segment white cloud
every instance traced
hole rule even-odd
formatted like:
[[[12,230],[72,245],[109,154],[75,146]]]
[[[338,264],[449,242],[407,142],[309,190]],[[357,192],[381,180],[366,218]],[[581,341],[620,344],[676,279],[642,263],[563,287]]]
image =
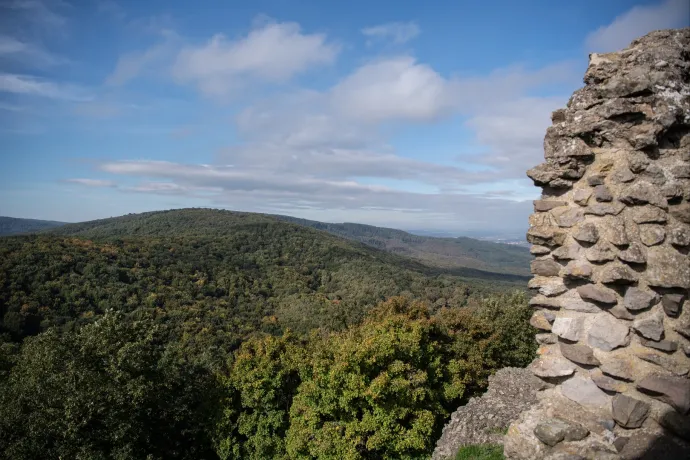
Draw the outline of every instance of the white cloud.
[[[10,36],[0,35],[0,57],[11,58],[18,60],[22,64],[26,66],[37,67],[43,67],[64,64],[67,60],[50,52],[35,44],[19,40]]]
[[[415,22],[392,22],[371,27],[366,28],[361,31],[364,35],[373,39],[386,40],[390,40],[394,43],[398,44],[402,44],[414,38],[420,34],[420,28]]]
[[[667,0],[656,5],[636,6],[625,13],[617,17],[611,24],[601,27],[587,36],[585,45],[588,52],[610,52],[625,48],[635,39],[652,31],[662,29],[690,26],[690,2],[686,0]]]
[[[66,179],[66,182],[74,183],[90,187],[114,187],[116,186],[115,182],[107,180],[103,180],[83,178],[74,178],[72,179]]]
[[[433,228],[447,228],[471,230],[500,229],[519,231],[525,226],[524,218],[528,213],[532,203],[495,198],[495,192],[486,196],[448,193],[418,193],[381,186],[358,183],[354,181],[280,174],[262,169],[239,169],[227,166],[195,165],[156,161],[122,161],[102,164],[100,168],[108,173],[166,180],[170,182],[151,181],[127,190],[136,192],[198,196],[201,191],[216,205],[241,210],[281,213],[332,220],[338,215],[348,216],[344,219],[364,221],[381,225],[410,227],[421,221]]]
[[[173,73],[178,82],[195,84],[206,95],[227,95],[248,79],[257,79],[273,82],[283,82],[315,65],[323,65],[333,62],[339,50],[337,45],[328,43],[324,34],[303,34],[298,23],[269,23],[253,30],[246,37],[236,40],[229,40],[222,34],[215,35],[205,45],[185,47],[179,54],[173,67]]]
[[[143,51],[126,53],[120,57],[112,73],[106,77],[105,84],[111,86],[120,86],[138,77],[148,70],[164,65],[167,59],[171,57],[174,52],[172,41],[167,40],[151,47]]]
[[[92,98],[85,89],[76,85],[62,84],[26,75],[4,73],[0,73],[0,92],[5,92],[56,99],[74,101],[87,101]]]
[[[373,62],[362,66],[332,89],[333,104],[351,118],[363,118],[371,121],[396,120],[406,120],[429,121],[437,118],[452,109],[453,99],[452,83],[445,79],[427,65],[417,63],[414,58],[406,56]]]

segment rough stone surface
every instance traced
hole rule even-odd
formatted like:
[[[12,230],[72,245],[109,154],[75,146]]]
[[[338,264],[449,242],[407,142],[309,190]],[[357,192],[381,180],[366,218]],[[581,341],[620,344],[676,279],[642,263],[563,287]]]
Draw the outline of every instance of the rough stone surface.
[[[534,312],[530,320],[530,325],[538,329],[547,331],[551,331],[552,326],[546,317],[544,311],[538,311]]]
[[[649,374],[636,384],[638,389],[652,397],[668,404],[682,414],[687,414],[690,410],[690,380],[685,378],[660,374]]]
[[[649,404],[626,395],[619,394],[613,397],[612,402],[612,412],[614,420],[621,426],[625,428],[636,428],[640,427],[648,415],[650,407]]]
[[[608,376],[602,373],[600,369],[596,369],[589,373],[591,379],[597,386],[603,390],[610,392],[622,393],[628,390],[628,385],[618,380]]]
[[[640,342],[643,346],[670,353],[675,352],[678,348],[677,342],[667,340],[663,340],[657,341],[641,339]]]
[[[549,297],[560,295],[568,290],[564,284],[561,278],[555,277],[544,277],[536,276],[529,281],[528,286],[531,289],[537,289],[540,294]]]
[[[587,223],[582,225],[572,234],[573,238],[580,242],[589,243],[593,244],[597,242],[599,238],[599,233],[597,227],[592,223]]]
[[[588,332],[587,338],[587,342],[590,346],[598,348],[605,351],[609,351],[622,346],[626,346],[629,342],[629,327],[621,321],[606,313],[600,313],[593,318],[593,322]],[[561,319],[557,318],[556,322]]]
[[[577,292],[583,300],[591,301],[606,304],[613,304],[617,303],[618,299],[615,291],[609,288],[603,286],[591,284],[582,285],[577,287]]]
[[[584,318],[582,317],[573,318],[567,317],[557,317],[552,326],[552,332],[562,338],[573,341],[578,341],[582,333],[584,322]]]
[[[579,376],[574,376],[561,384],[561,392],[565,397],[582,405],[587,406],[603,407],[609,405],[611,398],[598,387],[589,377]]]
[[[534,430],[535,436],[542,442],[552,447],[562,441],[578,441],[585,438],[589,434],[588,430],[580,425],[572,423],[562,419],[552,418],[543,421],[536,426]]]
[[[627,266],[620,264],[612,263],[609,264],[599,271],[598,281],[607,284],[631,284],[637,282],[639,277],[638,277],[637,273]]]
[[[670,317],[676,317],[680,315],[684,301],[684,295],[680,294],[665,294],[661,300],[664,312]]]
[[[632,381],[633,379],[633,368],[629,359],[615,359],[606,362],[600,366],[600,369],[603,373],[621,380]]]
[[[652,286],[670,288],[675,288],[690,289],[690,258],[686,255],[682,254],[671,247],[665,246],[656,246],[649,249],[646,275],[648,279],[648,284]]]
[[[643,264],[647,262],[646,250],[643,246],[638,243],[631,243],[627,249],[618,253],[618,258],[623,261],[628,263],[639,264]]]
[[[646,224],[644,225],[640,225],[640,241],[647,246],[653,246],[659,244],[663,242],[665,238],[665,232],[664,228],[658,225],[650,224]]]
[[[538,259],[531,262],[531,272],[536,275],[545,276],[558,276],[562,267],[559,263],[552,259]]]
[[[454,459],[460,447],[469,444],[498,443],[502,442],[503,432],[521,413],[537,402],[537,392],[545,387],[545,384],[526,369],[510,368],[504,368],[489,378],[488,390],[480,397],[471,398],[467,404],[459,408],[451,416],[450,420],[444,428],[441,438],[437,441],[432,460],[450,459]]]
[[[547,308],[555,315],[551,334],[539,334],[539,357],[529,369],[555,386],[539,393],[539,401],[512,424],[505,439],[505,458],[545,460],[690,458],[690,312],[683,304],[690,291],[690,52],[690,29],[656,31],[636,40],[624,51],[591,55],[582,90],[575,91],[565,108],[555,111],[544,139],[544,162],[527,173],[543,190],[541,200],[565,203],[557,206],[539,204],[529,221],[528,241],[550,250],[539,249],[537,254],[561,267],[552,266],[548,278],[563,282],[536,282],[529,286],[537,290],[548,284],[558,293],[548,297],[545,290],[532,305]],[[588,436],[576,442],[560,438],[566,422],[579,424],[590,431]]]
[[[586,345],[561,343],[560,346],[560,351],[564,357],[578,364],[589,366],[597,366],[601,363],[594,355],[592,349]]]
[[[645,338],[657,341],[661,340],[664,333],[663,321],[664,317],[660,310],[644,317],[639,318],[634,321],[632,327]]]
[[[654,292],[637,288],[638,287],[630,287],[626,290],[623,302],[624,305],[628,310],[637,312],[638,311],[647,309],[659,302],[659,296]]]

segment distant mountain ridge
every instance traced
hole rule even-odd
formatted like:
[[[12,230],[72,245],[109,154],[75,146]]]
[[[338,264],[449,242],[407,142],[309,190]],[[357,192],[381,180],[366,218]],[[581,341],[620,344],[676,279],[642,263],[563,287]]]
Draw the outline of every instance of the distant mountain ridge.
[[[527,249],[519,246],[484,241],[467,237],[437,237],[416,235],[401,230],[355,223],[326,223],[288,216],[229,211],[203,210],[199,209],[188,219],[184,213],[177,215],[173,228],[167,219],[155,218],[166,213],[185,211],[181,210],[147,212],[72,224],[24,219],[0,218],[13,221],[12,227],[15,231],[0,234],[4,235],[42,231],[66,236],[105,237],[152,236],[182,232],[186,234],[224,234],[237,224],[281,221],[315,229],[391,253],[411,258],[432,267],[463,270],[469,269],[500,274],[528,276],[531,257]],[[233,216],[232,220],[218,219],[218,212]]]
[[[287,216],[275,215],[277,219],[311,227],[384,250],[416,259],[430,265],[446,268],[464,267],[501,273],[528,275],[531,256],[527,248],[518,246],[484,241],[467,237],[443,237],[422,236],[395,229],[354,223],[326,223]]]
[[[34,232],[53,228],[65,225],[64,222],[30,219],[17,218],[0,216],[0,236],[11,235]]]

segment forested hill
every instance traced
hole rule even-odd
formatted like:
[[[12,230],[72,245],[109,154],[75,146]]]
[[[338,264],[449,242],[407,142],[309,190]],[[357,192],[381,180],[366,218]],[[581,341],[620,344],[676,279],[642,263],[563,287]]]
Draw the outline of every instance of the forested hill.
[[[291,217],[276,215],[278,219],[311,227],[391,252],[414,258],[430,265],[449,268],[466,267],[495,272],[529,275],[529,266],[531,259],[528,249],[518,246],[489,242],[466,237],[450,238],[429,237],[416,235],[400,230],[354,223],[326,223]]]
[[[34,232],[57,227],[65,224],[63,222],[29,219],[16,218],[0,216],[0,236]]]

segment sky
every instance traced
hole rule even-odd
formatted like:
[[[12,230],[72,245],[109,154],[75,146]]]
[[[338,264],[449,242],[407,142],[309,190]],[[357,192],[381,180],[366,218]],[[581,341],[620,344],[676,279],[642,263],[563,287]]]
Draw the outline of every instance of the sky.
[[[571,93],[581,86],[589,52],[608,52],[624,48],[635,38],[656,29],[690,26],[690,3],[686,0],[642,1],[624,0],[556,2],[552,0],[419,1],[229,0],[0,0],[0,215],[74,222],[153,210],[187,207],[208,207],[289,215],[330,222],[358,222],[389,227],[457,232],[505,232],[525,230],[532,200],[540,195],[524,172],[543,161],[542,140],[553,110],[565,106]]]

